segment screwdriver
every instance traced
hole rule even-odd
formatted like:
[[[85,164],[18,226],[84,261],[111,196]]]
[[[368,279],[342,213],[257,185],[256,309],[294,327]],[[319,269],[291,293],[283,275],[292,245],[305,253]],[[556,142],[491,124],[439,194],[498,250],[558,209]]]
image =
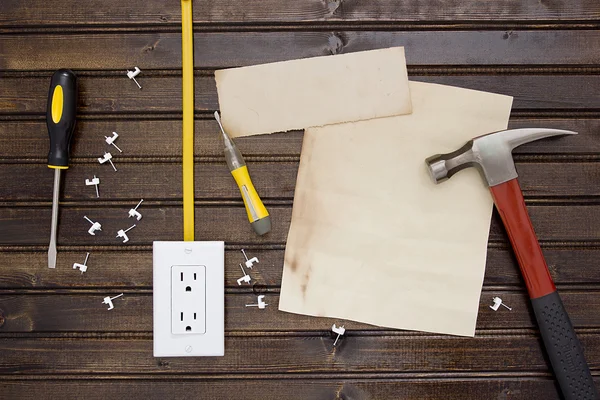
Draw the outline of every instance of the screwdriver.
[[[50,243],[48,253],[48,268],[55,268],[57,255],[56,244],[56,239],[58,220],[58,203],[59,199],[61,170],[68,168],[71,142],[73,137],[75,122],[77,90],[76,77],[72,70],[62,69],[55,72],[52,77],[49,90],[46,119],[50,142],[50,148],[48,156],[48,167],[55,170],[54,179]]]
[[[224,151],[227,164],[241,192],[247,213],[248,218],[253,228],[258,235],[263,235],[267,233],[271,230],[271,220],[268,212],[261,200],[250,178],[246,164],[238,148],[224,130],[220,118],[219,113],[215,111],[214,116],[218,123],[222,133],[225,147]]]

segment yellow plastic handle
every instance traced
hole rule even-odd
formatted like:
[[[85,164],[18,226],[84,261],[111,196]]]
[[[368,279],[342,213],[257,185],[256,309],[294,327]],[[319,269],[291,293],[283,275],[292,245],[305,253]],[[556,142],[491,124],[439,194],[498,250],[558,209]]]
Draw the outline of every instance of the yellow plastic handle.
[[[63,110],[63,89],[61,85],[56,85],[52,98],[51,111],[52,121],[57,125],[60,121],[62,116]]]
[[[231,172],[239,188],[243,198],[249,221],[252,223],[262,218],[269,216],[269,214],[252,183],[246,166],[243,166],[234,170]]]

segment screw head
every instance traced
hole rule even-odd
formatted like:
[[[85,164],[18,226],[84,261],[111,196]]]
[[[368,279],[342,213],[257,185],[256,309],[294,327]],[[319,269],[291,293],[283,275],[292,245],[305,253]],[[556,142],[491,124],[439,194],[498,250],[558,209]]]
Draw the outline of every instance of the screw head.
[[[193,349],[192,346],[189,345],[185,347],[186,354],[187,353],[191,353]]]
[[[192,252],[192,248],[185,248],[184,251],[186,254],[191,254]]]

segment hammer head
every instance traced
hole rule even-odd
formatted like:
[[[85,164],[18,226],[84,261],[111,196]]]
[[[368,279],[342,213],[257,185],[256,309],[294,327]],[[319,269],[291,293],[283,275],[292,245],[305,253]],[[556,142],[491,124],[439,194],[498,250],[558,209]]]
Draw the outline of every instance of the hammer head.
[[[560,135],[573,135],[578,133],[571,131],[554,129],[532,128],[525,129],[515,129],[496,132],[477,137],[466,143],[462,148],[450,153],[432,156],[425,160],[435,184],[441,182],[449,178],[457,172],[465,168],[473,166],[477,167],[489,186],[494,186],[516,178],[517,174],[512,157],[512,150],[520,145],[543,138]]]

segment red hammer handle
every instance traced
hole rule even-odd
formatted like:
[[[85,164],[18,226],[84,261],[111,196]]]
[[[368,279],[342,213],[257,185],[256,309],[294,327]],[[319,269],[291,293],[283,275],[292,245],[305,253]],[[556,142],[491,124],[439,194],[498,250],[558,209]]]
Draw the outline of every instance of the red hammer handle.
[[[531,299],[544,296],[556,290],[527,211],[518,181],[516,178],[490,188],[494,202],[503,222],[511,242]]]
[[[600,399],[584,356],[583,350],[559,295],[552,280],[527,211],[520,186],[516,178],[490,188],[495,203],[510,239],[529,293],[544,345],[565,400],[595,400]]]

